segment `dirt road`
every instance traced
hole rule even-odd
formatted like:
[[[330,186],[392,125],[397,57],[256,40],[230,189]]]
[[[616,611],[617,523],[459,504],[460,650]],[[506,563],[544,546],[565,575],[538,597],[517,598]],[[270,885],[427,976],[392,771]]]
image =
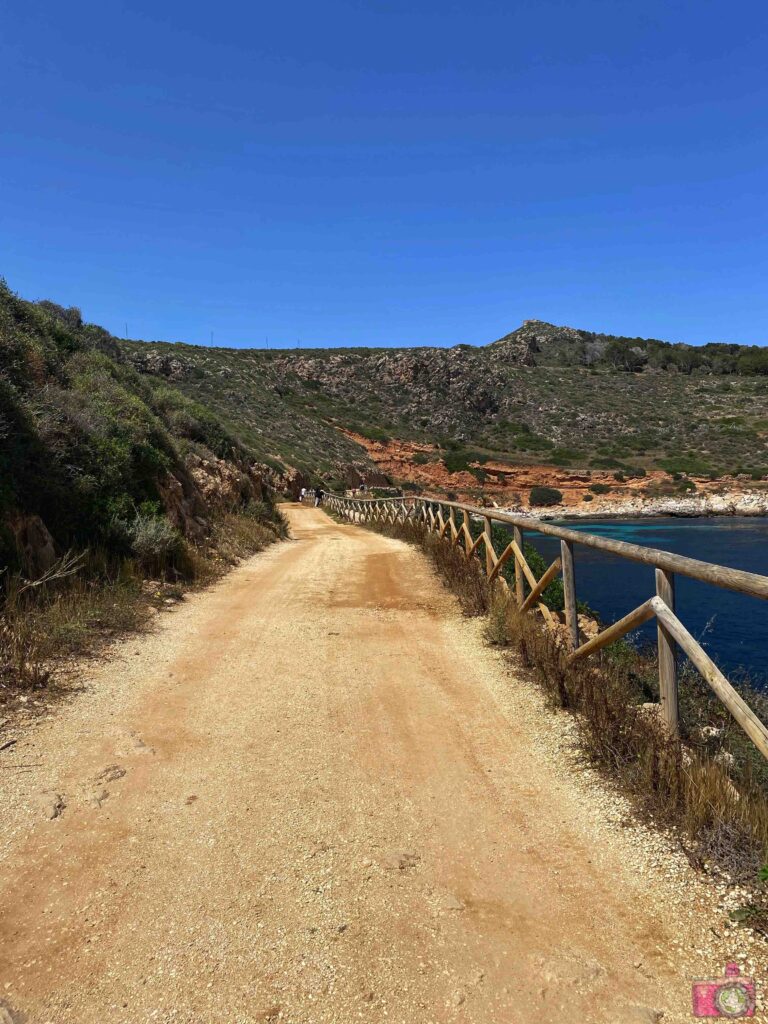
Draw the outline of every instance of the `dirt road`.
[[[715,966],[690,951],[691,939],[621,846],[604,842],[566,770],[543,751],[531,719],[536,701],[512,680],[414,550],[358,528],[333,524],[320,510],[292,508],[293,539],[257,557],[159,621],[155,634],[123,644],[117,657],[92,672],[86,688],[0,760],[32,767],[0,772],[4,820],[0,874],[0,998],[29,1024],[319,1022],[570,1022],[636,1024],[689,1020],[689,959],[706,973]]]

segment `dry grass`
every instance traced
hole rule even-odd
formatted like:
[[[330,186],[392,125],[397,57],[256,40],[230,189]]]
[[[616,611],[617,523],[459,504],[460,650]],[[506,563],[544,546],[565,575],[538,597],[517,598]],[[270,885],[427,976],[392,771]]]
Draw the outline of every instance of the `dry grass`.
[[[639,814],[661,826],[676,829],[692,864],[717,868],[735,882],[755,886],[755,896],[747,914],[749,925],[768,934],[768,893],[757,884],[758,873],[768,858],[768,767],[753,746],[728,719],[727,713],[692,668],[681,671],[681,710],[686,726],[682,742],[667,738],[656,711],[658,699],[655,658],[635,650],[628,642],[614,645],[586,661],[567,664],[564,649],[536,614],[521,614],[513,598],[499,586],[491,592],[477,559],[468,563],[462,553],[417,524],[373,525],[378,531],[422,546],[458,598],[466,614],[487,615],[486,636],[490,643],[515,650],[518,668],[521,663],[555,708],[566,708],[575,716],[582,759],[603,772],[634,804]],[[760,713],[765,696],[752,692],[750,701]]]
[[[658,823],[679,829],[690,857],[702,864],[714,865],[734,880],[753,884],[768,855],[768,789],[754,769],[753,758],[714,761],[703,742],[670,740],[661,726],[655,703],[647,694],[647,668],[641,655],[607,649],[589,660],[567,664],[564,650],[536,616],[520,613],[513,599],[498,592],[493,599],[487,632],[491,641],[516,648],[522,661],[553,704],[570,709],[575,715],[582,755],[609,776],[632,799],[637,807]],[[689,707],[694,703],[689,672],[680,680]]]
[[[93,655],[107,642],[145,627],[156,609],[170,599],[179,600],[188,588],[204,585],[223,575],[229,568],[286,535],[288,526],[278,511],[256,507],[252,512],[228,513],[216,520],[205,548],[186,545],[169,573],[166,567],[149,580],[136,558],[115,558],[102,549],[84,552],[76,561],[65,555],[59,565],[76,564],[74,572],[53,571],[40,580],[30,581],[18,573],[0,581],[4,585],[0,597],[0,705],[10,706],[27,691],[53,690],[63,668],[74,658]]]
[[[141,627],[149,617],[151,604],[144,593],[135,562],[127,559],[116,562],[110,572],[89,575],[90,560],[84,556],[81,571],[78,575],[52,581],[42,588],[24,589],[22,578],[15,576],[7,580],[0,619],[0,702],[19,691],[44,688],[52,682],[57,667],[68,659],[88,652],[95,644]]]
[[[249,516],[227,513],[220,517],[215,524],[212,539],[212,546],[219,558],[229,565],[234,565],[243,559],[265,548],[277,539],[276,531],[268,525]]]

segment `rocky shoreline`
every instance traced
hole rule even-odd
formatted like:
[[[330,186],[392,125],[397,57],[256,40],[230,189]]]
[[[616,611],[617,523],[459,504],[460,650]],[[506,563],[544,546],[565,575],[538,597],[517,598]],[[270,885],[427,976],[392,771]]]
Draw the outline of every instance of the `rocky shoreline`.
[[[615,498],[596,498],[587,506],[554,506],[541,509],[514,509],[532,517],[544,519],[575,519],[665,517],[695,518],[706,516],[726,516],[753,517],[768,516],[768,491],[727,491],[719,493],[700,493],[696,495],[644,497],[633,495],[622,501]]]

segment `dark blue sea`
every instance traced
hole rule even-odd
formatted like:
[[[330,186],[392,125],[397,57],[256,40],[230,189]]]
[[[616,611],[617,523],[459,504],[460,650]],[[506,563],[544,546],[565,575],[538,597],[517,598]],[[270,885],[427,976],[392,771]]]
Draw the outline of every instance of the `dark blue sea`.
[[[665,518],[647,519],[568,520],[559,524],[576,530],[614,538],[768,576],[768,518],[719,517],[687,519]],[[677,575],[676,580],[676,609],[679,617],[726,674],[738,676],[745,671],[763,686],[768,686],[768,601],[745,596]],[[655,593],[654,568],[635,563],[586,547],[575,545],[577,596],[595,610],[606,624],[617,620]],[[559,552],[559,541],[526,531],[525,536],[550,562]],[[638,641],[655,640],[655,625],[651,623],[634,635]]]

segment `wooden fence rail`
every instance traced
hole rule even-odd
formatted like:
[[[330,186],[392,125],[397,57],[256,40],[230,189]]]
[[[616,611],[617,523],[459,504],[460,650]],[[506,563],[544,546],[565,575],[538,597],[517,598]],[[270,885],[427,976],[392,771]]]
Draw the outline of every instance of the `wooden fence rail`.
[[[334,512],[354,523],[418,523],[450,545],[462,548],[467,559],[478,558],[489,580],[509,590],[501,571],[508,560],[515,561],[515,600],[522,611],[538,610],[549,628],[556,628],[555,618],[541,599],[544,589],[558,574],[562,575],[569,661],[589,656],[652,618],[656,617],[661,714],[668,732],[675,737],[679,734],[677,650],[682,650],[762,754],[768,759],[768,729],[757,717],[675,614],[675,575],[682,575],[716,586],[768,600],[768,577],[663,551],[569,529],[531,517],[423,497],[364,499],[327,494],[324,501]],[[656,593],[632,612],[580,645],[573,550],[578,543],[656,568]],[[561,553],[538,580],[524,557],[524,530],[559,538]],[[494,550],[492,530],[493,522],[512,527],[512,538],[502,552]],[[473,536],[472,523],[483,526],[477,537]]]

